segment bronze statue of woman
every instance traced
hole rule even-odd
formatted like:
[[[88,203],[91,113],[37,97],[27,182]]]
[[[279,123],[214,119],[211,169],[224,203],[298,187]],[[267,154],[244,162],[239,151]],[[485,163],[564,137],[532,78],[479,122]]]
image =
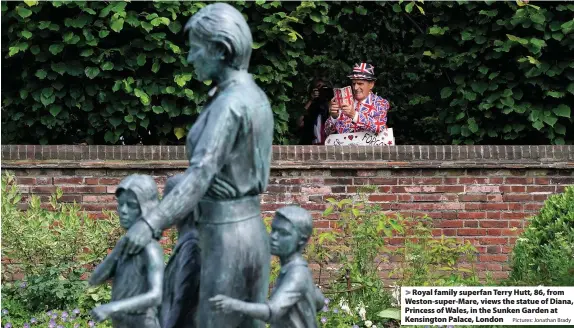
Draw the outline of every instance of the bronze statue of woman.
[[[163,230],[186,218],[197,205],[199,212],[198,226],[201,254],[200,291],[197,327],[235,328],[240,327],[263,327],[264,323],[244,315],[216,313],[208,300],[216,295],[221,294],[248,302],[260,303],[265,302],[268,290],[270,258],[270,247],[260,208],[260,194],[264,192],[268,184],[273,136],[273,115],[268,99],[247,71],[252,50],[252,36],[246,21],[238,10],[226,3],[214,3],[203,8],[190,18],[184,29],[189,32],[190,53],[187,60],[194,65],[196,77],[200,81],[213,80],[216,87],[209,92],[210,98],[187,136],[186,144],[190,164],[184,177],[153,211],[131,227],[126,235],[125,252],[137,253],[155,236],[159,236]]]

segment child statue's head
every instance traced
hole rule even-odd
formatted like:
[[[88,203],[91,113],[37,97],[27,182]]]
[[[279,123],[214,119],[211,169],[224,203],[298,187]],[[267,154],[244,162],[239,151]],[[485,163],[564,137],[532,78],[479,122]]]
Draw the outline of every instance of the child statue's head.
[[[309,212],[302,208],[297,206],[286,206],[278,209],[272,222],[272,228],[270,238],[271,254],[282,257],[288,256],[296,252],[302,252],[308,241],[313,231],[313,219]]]
[[[116,195],[118,202],[118,212],[121,226],[126,229],[129,229],[134,222],[143,216],[144,218],[151,210],[151,209],[158,205],[159,201],[157,186],[155,182],[150,176],[134,174],[127,177],[121,181],[116,190]]]

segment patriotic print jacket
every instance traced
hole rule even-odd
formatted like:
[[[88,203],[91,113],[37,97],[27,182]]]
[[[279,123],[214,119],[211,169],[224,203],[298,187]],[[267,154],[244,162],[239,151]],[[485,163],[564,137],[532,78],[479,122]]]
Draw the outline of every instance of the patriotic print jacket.
[[[329,117],[325,123],[325,133],[328,135],[337,133],[338,134],[367,131],[377,134],[386,129],[387,113],[390,108],[389,102],[385,99],[377,95],[370,93],[368,97],[361,102],[355,100],[354,104],[356,113],[355,117],[356,121],[348,117],[342,113],[336,119]]]

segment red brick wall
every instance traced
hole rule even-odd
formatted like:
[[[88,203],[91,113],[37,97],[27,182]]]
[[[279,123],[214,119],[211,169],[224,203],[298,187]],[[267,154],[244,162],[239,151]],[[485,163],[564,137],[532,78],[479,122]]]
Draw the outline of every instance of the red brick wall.
[[[326,199],[351,197],[356,194],[358,187],[368,185],[377,187],[368,196],[369,201],[380,204],[384,210],[409,216],[429,215],[436,220],[435,235],[442,234],[473,242],[480,251],[478,269],[492,271],[495,277],[503,277],[508,269],[508,255],[528,216],[535,215],[549,195],[563,191],[565,186],[574,183],[574,146],[400,146],[379,148],[350,146],[339,147],[292,146],[274,146],[272,169],[268,192],[262,196],[262,206],[266,215],[272,215],[274,210],[287,204],[299,204],[314,213],[316,229],[330,229],[334,221],[321,218],[321,213],[326,207]],[[2,146],[2,168],[13,171],[24,195],[37,194],[47,203],[48,195],[60,187],[64,190],[63,201],[78,202],[95,217],[102,216],[102,209],[115,210],[114,188],[124,176],[137,172],[154,176],[161,188],[167,176],[182,172],[187,166],[184,147],[176,146],[13,146]]]

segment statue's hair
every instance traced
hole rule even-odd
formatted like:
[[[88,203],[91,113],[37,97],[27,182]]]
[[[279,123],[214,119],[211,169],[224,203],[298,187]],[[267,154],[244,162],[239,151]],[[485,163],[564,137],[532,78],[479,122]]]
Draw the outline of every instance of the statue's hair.
[[[214,3],[203,8],[190,18],[185,26],[183,31],[193,33],[201,39],[206,41],[220,44],[225,48],[226,54],[226,59],[230,66],[236,69],[248,69],[252,48],[252,35],[250,29],[241,13],[234,7],[226,3]]]
[[[275,213],[279,215],[290,222],[295,228],[298,232],[301,238],[309,239],[312,233],[313,229],[313,219],[310,213],[306,210],[298,206],[291,205],[277,209]]]
[[[159,197],[157,185],[153,179],[147,175],[133,174],[123,179],[118,186],[115,193],[117,198],[123,192],[127,190],[134,192],[138,201],[143,217],[145,217],[152,209],[158,205],[159,201]]]

